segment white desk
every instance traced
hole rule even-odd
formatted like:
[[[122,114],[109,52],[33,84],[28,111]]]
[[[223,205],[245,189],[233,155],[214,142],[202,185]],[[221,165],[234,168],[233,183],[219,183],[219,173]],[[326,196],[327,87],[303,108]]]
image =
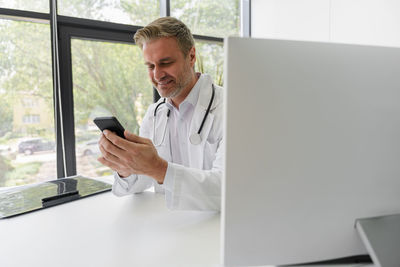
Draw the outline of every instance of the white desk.
[[[140,194],[118,198],[108,192],[94,196],[24,215],[8,219],[0,220],[0,267],[7,267],[65,267],[97,267],[172,266],[176,267],[183,266],[219,266],[220,258],[220,218],[219,213],[211,212],[195,212],[169,211],[165,206],[164,195],[147,192]]]
[[[220,214],[213,212],[197,212],[169,211],[165,206],[164,195],[149,192],[118,198],[108,192],[68,203],[12,218],[0,220],[0,267],[121,267],[170,267],[215,267],[220,266]],[[351,265],[334,265],[340,267],[356,266],[361,267],[374,265],[349,264]]]

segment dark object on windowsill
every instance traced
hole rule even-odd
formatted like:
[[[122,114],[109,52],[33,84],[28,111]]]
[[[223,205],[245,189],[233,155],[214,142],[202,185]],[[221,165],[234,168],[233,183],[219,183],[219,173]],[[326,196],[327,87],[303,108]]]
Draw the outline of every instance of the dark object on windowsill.
[[[79,191],[76,190],[76,191],[69,192],[54,196],[50,197],[43,198],[42,201],[42,206],[44,207],[48,207],[53,206],[67,202],[80,198]]]
[[[111,185],[107,183],[93,179],[80,176],[74,176],[72,177],[64,178],[41,183],[16,187],[0,191],[0,219],[11,217],[61,204],[111,190]]]

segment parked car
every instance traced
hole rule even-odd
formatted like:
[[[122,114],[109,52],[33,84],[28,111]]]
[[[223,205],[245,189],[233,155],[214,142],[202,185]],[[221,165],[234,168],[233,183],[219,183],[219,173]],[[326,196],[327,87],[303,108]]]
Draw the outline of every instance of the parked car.
[[[23,141],[19,143],[18,147],[18,151],[19,153],[23,153],[27,155],[30,155],[36,152],[43,151],[54,151],[55,149],[55,142],[51,141],[41,138],[31,138],[33,139],[28,139]]]
[[[99,155],[100,153],[99,147],[98,144],[98,140],[93,140],[88,142],[87,142],[78,148],[78,155],[88,156],[91,155]]]

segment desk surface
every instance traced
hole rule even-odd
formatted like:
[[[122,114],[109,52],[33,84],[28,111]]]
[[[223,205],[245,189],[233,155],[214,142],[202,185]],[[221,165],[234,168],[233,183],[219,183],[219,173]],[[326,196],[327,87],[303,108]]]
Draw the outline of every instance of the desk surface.
[[[108,192],[16,217],[0,220],[0,267],[24,267],[28,266],[37,267],[88,267],[92,266],[101,267],[131,267],[135,266],[146,267],[158,266],[169,267],[198,267],[220,266],[220,218],[219,213],[210,212],[180,211],[170,211],[165,207],[164,195],[150,192],[119,198]],[[334,265],[342,267],[365,266],[373,267],[373,265],[352,265]]]
[[[65,267],[95,266],[97,267],[152,266],[219,266],[220,244],[220,218],[219,213],[212,212],[170,211],[165,207],[164,195],[150,192],[119,198],[109,192],[9,219],[0,220],[0,266],[15,267],[37,266],[44,267],[50,266]]]

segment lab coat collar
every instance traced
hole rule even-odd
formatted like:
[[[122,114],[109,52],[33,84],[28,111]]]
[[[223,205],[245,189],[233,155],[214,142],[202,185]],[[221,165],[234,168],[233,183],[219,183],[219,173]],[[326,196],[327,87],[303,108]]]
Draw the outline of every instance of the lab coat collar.
[[[209,104],[211,99],[212,93],[212,88],[213,82],[211,77],[207,74],[202,74],[200,78],[201,78],[200,90],[199,96],[198,103],[203,109],[207,110]],[[212,110],[218,105],[219,101],[218,97],[215,96],[212,104],[211,109]]]
[[[190,104],[194,107],[196,104],[198,100],[200,90],[201,86],[202,83],[204,79],[203,77],[204,76],[199,73],[198,73],[199,77],[196,83],[186,98],[183,102],[186,102]]]

